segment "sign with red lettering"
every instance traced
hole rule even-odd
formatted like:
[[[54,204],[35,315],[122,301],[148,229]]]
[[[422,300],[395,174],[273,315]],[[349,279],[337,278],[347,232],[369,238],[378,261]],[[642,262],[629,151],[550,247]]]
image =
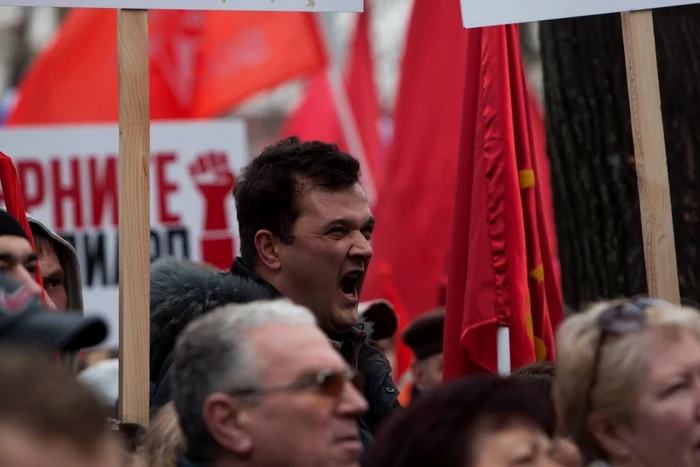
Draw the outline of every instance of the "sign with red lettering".
[[[617,13],[627,11],[644,10],[700,3],[700,0],[555,0],[461,0],[461,9],[464,28],[488,26],[529,22],[612,13]]]
[[[85,126],[18,127],[0,130],[0,149],[14,160],[29,213],[72,243],[79,255],[83,285],[84,306],[86,313],[97,312],[106,317],[110,325],[110,335],[104,346],[116,346],[118,337],[118,158],[118,125],[93,125]],[[231,193],[238,171],[248,162],[245,128],[243,122],[227,120],[214,122],[175,122],[151,124],[151,259],[169,256],[207,262],[221,268],[229,268],[238,249],[235,207]]]
[[[264,11],[302,11],[325,12],[363,12],[363,0],[170,0],[166,1],[160,0],[0,0],[0,6],[53,7],[98,8],[143,9],[196,10]]]

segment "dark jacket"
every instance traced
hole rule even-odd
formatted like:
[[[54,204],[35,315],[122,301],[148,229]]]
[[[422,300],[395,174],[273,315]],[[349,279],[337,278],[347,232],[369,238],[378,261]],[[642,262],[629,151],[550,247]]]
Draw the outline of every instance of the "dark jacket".
[[[152,412],[171,400],[170,381],[170,369],[172,362],[172,351],[177,337],[191,320],[219,306],[229,303],[242,303],[256,300],[280,298],[282,294],[255,273],[237,258],[230,273],[220,273],[205,269],[194,263],[169,259],[155,262],[151,268],[151,380],[155,387],[151,408]],[[370,406],[368,413],[360,418],[361,437],[366,450],[380,424],[398,407],[398,392],[390,376],[390,365],[382,353],[371,344],[371,325],[361,321],[341,338],[340,352],[351,365],[364,377],[364,394]]]
[[[357,325],[349,330],[341,337],[340,352],[353,368],[361,374],[364,380],[364,395],[369,404],[369,412],[360,418],[361,437],[366,452],[380,424],[397,408],[401,407],[398,401],[399,392],[391,379],[391,367],[385,356],[371,343],[371,323],[360,320]],[[236,276],[250,278],[277,297],[281,297],[280,293],[270,284],[252,271],[240,258],[236,258],[231,272]]]
[[[162,259],[151,264],[150,319],[150,378],[154,388],[151,406],[152,413],[171,400],[170,373],[172,354],[177,337],[191,320],[220,306],[230,303],[241,303],[272,298],[268,290],[250,279],[204,268],[196,263],[171,259]]]

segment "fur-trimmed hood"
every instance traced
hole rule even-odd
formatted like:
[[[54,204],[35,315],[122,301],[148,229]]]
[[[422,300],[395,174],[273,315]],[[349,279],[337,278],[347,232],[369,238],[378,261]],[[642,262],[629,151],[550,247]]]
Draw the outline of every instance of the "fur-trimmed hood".
[[[151,265],[150,322],[150,367],[151,381],[156,383],[162,374],[163,366],[174,347],[177,338],[191,320],[220,306],[230,303],[241,303],[274,298],[266,288],[251,279],[216,270],[208,266],[190,261],[168,258],[158,260]]]

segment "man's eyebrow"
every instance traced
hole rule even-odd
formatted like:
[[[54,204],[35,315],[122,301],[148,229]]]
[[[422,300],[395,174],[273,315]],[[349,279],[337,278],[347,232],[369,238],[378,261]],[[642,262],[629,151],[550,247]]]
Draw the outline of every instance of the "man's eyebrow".
[[[375,218],[373,216],[369,216],[371,217],[365,222],[365,228],[372,229],[374,229],[376,222]]]
[[[29,254],[23,259],[19,258],[18,256],[13,253],[4,251],[6,252],[0,252],[0,261],[9,262],[19,262],[20,260],[23,262],[30,262],[37,261],[37,256],[34,252]]]

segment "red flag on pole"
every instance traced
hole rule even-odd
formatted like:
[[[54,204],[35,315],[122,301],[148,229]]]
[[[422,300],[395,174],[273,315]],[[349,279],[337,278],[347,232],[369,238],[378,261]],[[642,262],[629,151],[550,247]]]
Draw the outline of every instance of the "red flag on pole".
[[[458,1],[415,0],[411,17],[402,65],[400,84],[395,111],[395,128],[394,141],[385,165],[388,169],[379,185],[379,196],[375,211],[377,227],[373,236],[374,255],[363,290],[363,300],[383,297],[388,285],[380,272],[390,266],[393,287],[404,305],[407,318],[400,325],[399,334],[408,322],[423,313],[434,309],[438,304],[439,291],[443,286],[454,204],[455,173],[458,159],[465,71],[466,32],[462,27]],[[399,375],[406,369],[407,363],[400,362]]]
[[[352,153],[362,161],[362,169],[366,177],[362,180],[369,198],[373,201],[377,177],[375,170],[375,161],[380,150],[379,124],[380,112],[379,103],[374,78],[374,70],[369,32],[370,16],[369,4],[365,1],[365,12],[358,15],[354,37],[351,47],[351,53],[344,78],[337,83],[333,82],[334,78],[333,69],[324,70],[313,77],[307,85],[304,97],[294,112],[288,119],[280,133],[281,137],[295,135],[304,140],[320,140],[337,144],[341,150]],[[359,154],[355,153],[351,140],[355,136],[359,137],[356,143],[362,146]],[[355,134],[348,134],[348,130],[355,130]]]
[[[149,12],[150,94],[152,119],[211,117],[223,113],[259,91],[276,86],[296,76],[313,72],[325,66],[326,59],[322,41],[313,15],[309,13],[169,11],[154,10]],[[117,22],[115,9],[73,9],[68,15],[51,44],[37,57],[20,84],[17,104],[8,117],[8,124],[113,122],[118,120]]]
[[[510,367],[515,368],[537,360],[554,359],[553,329],[561,319],[562,302],[558,297],[547,294],[545,284],[554,280],[553,267],[554,261],[543,220],[546,215],[540,184],[537,155],[532,126],[531,101],[527,90],[516,24],[468,30],[467,69],[462,135],[448,278],[444,352],[444,377],[446,381],[475,372],[498,372],[497,330],[500,326],[509,330]]]

